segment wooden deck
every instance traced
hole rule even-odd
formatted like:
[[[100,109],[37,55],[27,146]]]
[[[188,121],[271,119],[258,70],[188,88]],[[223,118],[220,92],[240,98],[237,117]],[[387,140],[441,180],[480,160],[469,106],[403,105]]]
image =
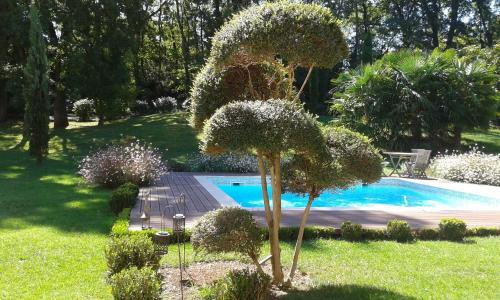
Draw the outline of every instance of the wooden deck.
[[[141,228],[140,216],[143,210],[144,203],[150,203],[151,207],[150,218],[150,225],[154,228],[159,229],[161,212],[167,214],[166,223],[171,228],[172,221],[171,216],[177,213],[183,213],[184,207],[178,201],[180,194],[185,194],[185,212],[187,225],[189,226],[205,213],[221,207],[220,203],[195,179],[193,175],[207,175],[205,174],[176,172],[164,175],[154,186],[141,189],[138,202],[131,212],[130,229],[136,230]],[[407,220],[413,228],[428,227],[436,227],[442,217],[454,217],[462,219],[471,227],[480,226],[500,226],[500,211],[469,211],[447,210],[439,211],[407,210],[395,211],[343,209],[335,210],[317,210],[313,208],[309,218],[308,225],[325,226],[333,226],[338,228],[343,221],[350,220],[368,227],[385,227],[388,221],[396,218]],[[302,210],[283,210],[282,226],[299,226]],[[252,211],[257,221],[264,225],[264,211]]]

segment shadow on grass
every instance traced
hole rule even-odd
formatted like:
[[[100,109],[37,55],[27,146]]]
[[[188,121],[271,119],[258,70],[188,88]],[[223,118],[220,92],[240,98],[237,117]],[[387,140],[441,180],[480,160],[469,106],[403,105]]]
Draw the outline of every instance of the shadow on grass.
[[[367,299],[373,300],[380,299],[399,299],[406,300],[417,299],[413,297],[400,294],[392,291],[369,286],[353,285],[322,285],[305,291],[293,290],[291,291],[285,296],[279,299],[294,300],[304,299],[311,300],[344,299],[360,299],[358,300]]]

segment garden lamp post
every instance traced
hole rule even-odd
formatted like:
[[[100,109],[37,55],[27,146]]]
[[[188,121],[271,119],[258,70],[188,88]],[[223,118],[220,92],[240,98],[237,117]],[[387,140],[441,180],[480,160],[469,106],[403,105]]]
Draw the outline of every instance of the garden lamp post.
[[[183,299],[183,287],[182,282],[183,284],[182,270],[184,269],[183,262],[181,259],[181,249],[180,245],[181,241],[181,234],[184,237],[183,235],[185,230],[185,216],[182,214],[176,214],[173,218],[173,233],[177,235],[178,253],[179,265],[180,277],[180,281],[181,299]],[[185,264],[185,246],[184,249],[184,262]]]

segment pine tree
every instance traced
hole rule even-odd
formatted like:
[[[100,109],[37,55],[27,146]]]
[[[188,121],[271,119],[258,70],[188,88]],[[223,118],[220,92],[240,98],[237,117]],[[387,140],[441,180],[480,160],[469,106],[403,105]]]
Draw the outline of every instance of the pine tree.
[[[25,108],[24,127],[25,138],[29,141],[29,150],[30,154],[36,156],[39,163],[48,150],[49,112],[48,77],[48,63],[46,53],[46,48],[42,33],[41,24],[37,7],[33,4],[30,9],[29,19],[30,23],[29,39],[30,45],[27,61],[24,70],[24,83],[23,92],[26,104]]]

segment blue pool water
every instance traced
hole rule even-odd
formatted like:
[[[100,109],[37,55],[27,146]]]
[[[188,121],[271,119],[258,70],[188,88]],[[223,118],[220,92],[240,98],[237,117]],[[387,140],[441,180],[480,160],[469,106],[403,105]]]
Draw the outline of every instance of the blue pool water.
[[[500,209],[500,199],[491,197],[491,198],[444,189],[397,179],[382,179],[377,183],[364,186],[358,185],[346,190],[325,192],[313,202],[313,207],[353,208],[358,207],[430,207],[442,209],[489,209],[493,208]],[[206,179],[229,196],[241,206],[245,208],[263,208],[263,204],[259,177],[251,176],[234,177],[230,176],[207,176]],[[290,193],[283,193],[282,198],[282,208],[304,208],[308,197]]]

